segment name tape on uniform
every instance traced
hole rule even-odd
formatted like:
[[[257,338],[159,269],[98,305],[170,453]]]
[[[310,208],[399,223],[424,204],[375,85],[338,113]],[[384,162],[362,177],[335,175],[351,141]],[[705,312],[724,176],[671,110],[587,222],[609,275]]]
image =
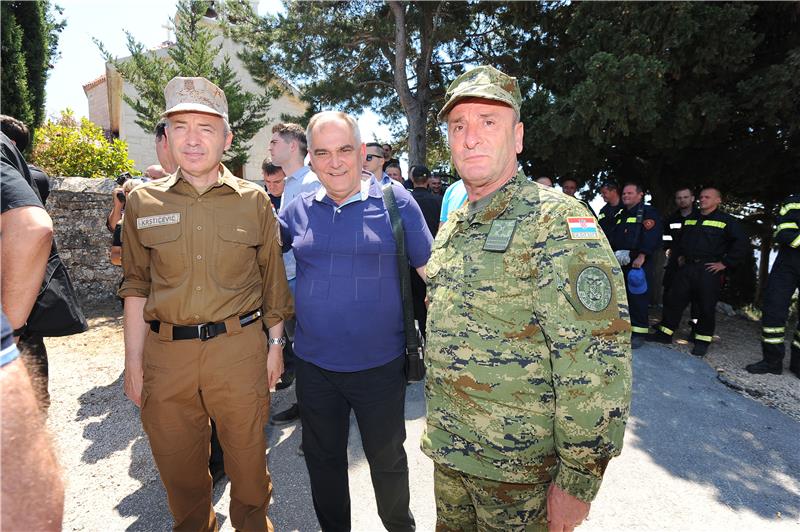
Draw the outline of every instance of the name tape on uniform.
[[[570,238],[576,240],[599,239],[599,233],[595,219],[592,217],[568,217],[567,220]]]
[[[158,226],[177,224],[180,222],[180,213],[171,213],[167,214],[163,214],[144,217],[137,218],[137,229],[143,229]]]

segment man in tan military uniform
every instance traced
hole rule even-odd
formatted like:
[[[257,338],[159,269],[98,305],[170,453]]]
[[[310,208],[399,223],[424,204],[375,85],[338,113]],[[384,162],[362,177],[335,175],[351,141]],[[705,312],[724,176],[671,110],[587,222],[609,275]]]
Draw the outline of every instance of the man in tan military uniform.
[[[210,418],[214,418],[226,458],[226,471],[232,483],[230,513],[231,524],[238,530],[273,530],[265,514],[271,495],[271,483],[266,467],[266,442],[263,428],[268,419],[269,390],[282,374],[283,321],[294,312],[283,265],[276,219],[267,194],[261,187],[235,177],[219,162],[232,141],[224,92],[204,78],[173,78],[165,88],[169,148],[180,168],[167,178],[140,186],[128,196],[123,243],[124,282],[118,294],[125,299],[125,394],[141,408],[142,422],[167,493],[175,530],[216,530],[217,524],[211,498],[211,477],[208,473]]]
[[[450,86],[439,118],[446,121],[453,161],[466,187],[469,202],[451,213],[437,235],[427,267],[429,306],[426,392],[427,426],[422,441],[423,451],[433,459],[438,531],[571,530],[585,519],[609,461],[621,450],[631,391],[630,326],[621,270],[606,239],[588,209],[577,200],[528,180],[518,169],[517,155],[523,146],[523,125],[519,120],[521,98],[516,79],[485,65],[460,75]]]

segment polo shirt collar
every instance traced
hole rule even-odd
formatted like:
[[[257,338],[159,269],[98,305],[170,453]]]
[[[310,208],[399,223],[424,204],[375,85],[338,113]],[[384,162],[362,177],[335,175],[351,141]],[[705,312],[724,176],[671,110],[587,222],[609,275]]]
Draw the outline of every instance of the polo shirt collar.
[[[359,201],[364,201],[369,197],[382,197],[382,193],[380,191],[377,183],[373,179],[363,180],[360,181],[360,190],[354,194],[339,206],[339,207]],[[322,202],[327,196],[327,192],[324,186],[320,186],[314,197],[315,201]]]
[[[224,165],[220,163],[218,172],[220,173],[216,184],[211,186],[226,185],[232,189],[238,194],[241,195],[241,191],[237,179]],[[179,180],[183,180],[188,183],[184,177],[180,168],[178,168],[176,172],[165,178],[164,184],[169,188],[171,188],[177,184]]]
[[[311,171],[310,167],[307,165],[303,166],[293,173],[286,177],[286,180],[296,179],[298,180],[302,179],[305,175]]]

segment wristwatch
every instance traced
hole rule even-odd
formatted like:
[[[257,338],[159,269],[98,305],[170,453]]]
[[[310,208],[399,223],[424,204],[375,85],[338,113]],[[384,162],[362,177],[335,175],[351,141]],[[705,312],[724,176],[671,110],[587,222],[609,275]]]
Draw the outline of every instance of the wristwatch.
[[[268,343],[268,345],[276,345],[285,346],[286,342],[286,341],[285,337],[281,337],[279,338],[269,338]]]

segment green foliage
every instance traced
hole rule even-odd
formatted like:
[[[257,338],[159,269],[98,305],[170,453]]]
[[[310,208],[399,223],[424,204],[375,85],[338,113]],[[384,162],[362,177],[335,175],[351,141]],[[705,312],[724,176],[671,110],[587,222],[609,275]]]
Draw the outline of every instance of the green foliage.
[[[2,25],[2,113],[18,118],[32,128],[38,127],[42,123],[45,113],[45,87],[49,71],[58,56],[58,38],[66,23],[55,21],[56,15],[63,11],[57,6],[53,7],[48,0],[34,1],[3,1],[0,5],[0,21]]]
[[[211,80],[225,92],[229,108],[229,122],[234,135],[232,146],[227,152],[223,161],[233,171],[246,164],[253,136],[266,124],[265,115],[276,92],[270,83],[265,83],[263,93],[255,94],[245,91],[242,87],[230,65],[230,59],[227,55],[219,57],[219,47],[215,42],[215,33],[203,19],[211,2],[192,2],[184,0],[177,4],[177,14],[174,20],[176,42],[166,50],[166,54],[146,50],[143,44],[127,33],[127,47],[131,57],[123,61],[112,57],[99,41],[95,42],[105,59],[117,69],[122,77],[137,90],[137,98],[123,97],[136,113],[136,123],[146,131],[153,131],[165,108],[164,89],[169,80],[177,76],[195,77],[200,76]]]
[[[265,82],[278,76],[301,88],[302,97],[308,104],[307,120],[314,112],[332,108],[356,114],[368,107],[373,110],[408,149],[410,164],[426,162],[428,137],[441,141],[441,129],[428,125],[442,103],[445,90],[450,81],[464,70],[464,64],[480,62],[469,43],[483,28],[474,4],[463,2],[388,2],[369,0],[346,2],[326,2],[284,1],[284,13],[259,17],[248,0],[234,0],[226,3],[227,31],[244,46],[240,56],[255,79]],[[405,45],[405,56],[401,51],[400,44]],[[399,57],[402,67],[396,67]]]
[[[101,128],[84,117],[77,121],[72,110],[62,111],[60,118],[56,121],[49,120],[35,132],[37,141],[33,150],[32,161],[52,176],[78,176],[96,178],[114,177],[123,172],[138,173],[135,169],[133,161],[128,158],[127,144],[119,139],[107,140]]]

